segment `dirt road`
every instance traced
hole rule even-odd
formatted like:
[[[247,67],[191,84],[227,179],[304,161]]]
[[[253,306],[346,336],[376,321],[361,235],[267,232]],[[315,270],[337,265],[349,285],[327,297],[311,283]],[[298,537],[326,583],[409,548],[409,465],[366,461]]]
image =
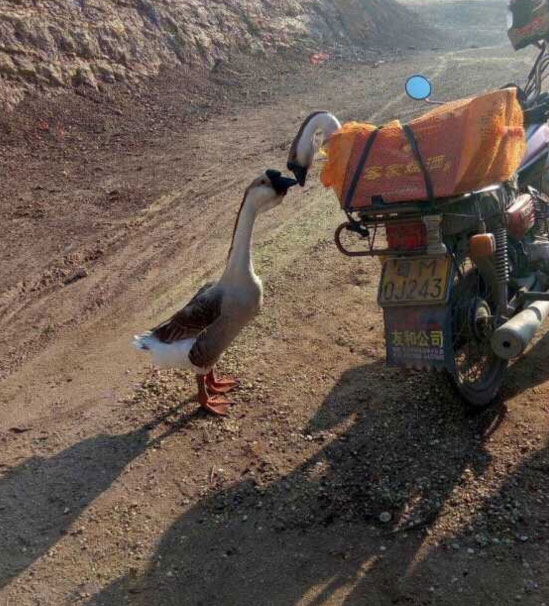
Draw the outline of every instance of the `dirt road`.
[[[498,48],[480,48],[407,57],[373,68],[369,65],[330,65],[298,75],[252,76],[258,99],[237,106],[230,99],[223,114],[193,124],[177,120],[177,97],[161,99],[172,132],[153,131],[138,142],[123,132],[77,152],[84,143],[38,133],[36,154],[20,158],[25,174],[7,184],[13,204],[2,203],[9,218],[2,274],[3,343],[0,406],[0,604],[14,606],[100,605],[104,606],[233,605],[428,605],[549,603],[549,460],[547,339],[541,337],[527,357],[510,368],[503,405],[480,416],[467,415],[444,378],[385,370],[381,314],[375,304],[378,261],[350,261],[339,256],[330,237],[341,216],[333,197],[313,182],[304,192],[292,192],[283,206],[259,221],[255,247],[256,268],[266,284],[265,311],[225,358],[223,367],[244,379],[229,419],[218,421],[197,412],[192,378],[184,373],[154,371],[129,345],[129,337],[169,314],[204,280],[217,274],[222,264],[242,192],[252,178],[265,167],[283,167],[290,140],[307,111],[323,106],[346,118],[380,121],[418,111],[400,92],[406,75],[420,71],[434,78],[437,97],[449,99],[502,84],[524,74],[531,57]],[[47,163],[44,138],[52,155],[63,144],[63,161]],[[15,167],[14,151],[3,166]],[[390,522],[379,522],[382,512],[391,514]],[[146,112],[137,116],[148,128]]]

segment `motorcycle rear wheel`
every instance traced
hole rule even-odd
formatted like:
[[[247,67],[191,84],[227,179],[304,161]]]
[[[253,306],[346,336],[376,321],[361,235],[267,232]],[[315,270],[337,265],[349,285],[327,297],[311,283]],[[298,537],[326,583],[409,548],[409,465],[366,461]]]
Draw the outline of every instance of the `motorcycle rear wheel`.
[[[496,313],[496,287],[495,276],[488,272],[483,273],[468,260],[463,266],[461,276],[456,278],[451,299],[452,311],[452,326],[454,361],[454,370],[450,373],[457,391],[469,406],[479,409],[487,407],[495,401],[500,391],[508,362],[496,356],[491,347],[490,340],[493,329],[492,319]]]

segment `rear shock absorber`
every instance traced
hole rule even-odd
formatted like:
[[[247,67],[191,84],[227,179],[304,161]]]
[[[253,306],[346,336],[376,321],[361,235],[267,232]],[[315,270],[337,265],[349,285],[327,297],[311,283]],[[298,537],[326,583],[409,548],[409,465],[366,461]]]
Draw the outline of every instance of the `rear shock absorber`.
[[[508,311],[508,285],[510,277],[510,267],[508,245],[507,227],[503,226],[497,228],[494,233],[496,242],[495,262],[496,272],[496,276],[498,287],[498,306],[500,314],[506,315]]]
[[[548,240],[548,227],[547,223],[548,217],[548,206],[540,197],[540,195],[536,193],[534,196],[535,220],[534,232],[537,240]]]

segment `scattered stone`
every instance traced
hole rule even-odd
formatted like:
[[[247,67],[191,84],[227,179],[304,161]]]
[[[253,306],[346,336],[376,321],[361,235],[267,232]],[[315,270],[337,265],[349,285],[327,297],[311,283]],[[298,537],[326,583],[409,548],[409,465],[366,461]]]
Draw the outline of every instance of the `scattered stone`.
[[[84,268],[79,268],[63,281],[64,285],[69,285],[75,282],[88,276],[88,271]]]
[[[9,428],[10,433],[11,432],[17,434],[22,434],[32,430],[32,427],[16,426]]]

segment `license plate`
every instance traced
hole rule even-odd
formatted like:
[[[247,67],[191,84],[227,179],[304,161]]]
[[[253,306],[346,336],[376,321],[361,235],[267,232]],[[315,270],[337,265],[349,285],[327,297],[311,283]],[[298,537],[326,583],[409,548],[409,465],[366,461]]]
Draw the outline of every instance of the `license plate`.
[[[385,307],[414,304],[429,304],[433,305],[446,302],[447,298],[451,271],[450,257],[446,256],[442,257],[397,258],[389,259],[384,264],[378,297],[379,305]]]

